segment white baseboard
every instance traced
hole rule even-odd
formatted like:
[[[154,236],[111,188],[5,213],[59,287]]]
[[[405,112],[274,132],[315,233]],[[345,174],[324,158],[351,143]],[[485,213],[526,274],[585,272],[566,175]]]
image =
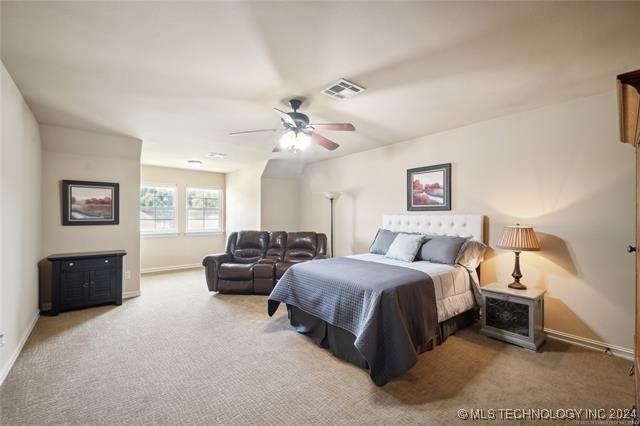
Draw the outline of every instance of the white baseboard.
[[[4,367],[0,373],[0,384],[1,386],[8,375],[14,364],[21,352],[26,342],[37,322],[40,316],[39,310],[31,321],[25,332],[18,343],[18,345],[9,359],[8,363]]]
[[[594,340],[585,338],[567,333],[545,328],[544,330],[549,338],[565,342],[571,344],[602,352],[606,352],[618,357],[631,361],[634,359],[634,353],[633,349],[617,346]]]
[[[195,264],[188,264],[182,265],[166,266],[153,268],[149,268],[141,269],[141,274],[170,271],[177,270],[190,269],[201,268],[203,264],[197,263]]]
[[[140,290],[132,290],[134,291],[129,291],[123,292],[122,296],[124,300],[125,299],[132,298],[140,296]]]

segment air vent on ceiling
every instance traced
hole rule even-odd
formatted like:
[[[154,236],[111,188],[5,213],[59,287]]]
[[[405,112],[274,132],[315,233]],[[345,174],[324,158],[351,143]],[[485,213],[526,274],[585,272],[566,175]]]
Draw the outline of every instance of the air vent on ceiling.
[[[336,82],[327,88],[322,91],[322,93],[331,97],[342,100],[350,98],[366,90],[365,88],[354,83],[344,79],[341,79]]]

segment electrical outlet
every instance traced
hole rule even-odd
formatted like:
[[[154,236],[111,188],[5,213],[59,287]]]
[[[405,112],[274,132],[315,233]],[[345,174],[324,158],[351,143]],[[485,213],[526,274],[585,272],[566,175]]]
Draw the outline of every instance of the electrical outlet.
[[[131,272],[129,271],[125,271],[124,275],[124,279],[127,280],[131,278]]]
[[[4,332],[0,332],[0,347],[4,347],[5,343],[5,336]]]

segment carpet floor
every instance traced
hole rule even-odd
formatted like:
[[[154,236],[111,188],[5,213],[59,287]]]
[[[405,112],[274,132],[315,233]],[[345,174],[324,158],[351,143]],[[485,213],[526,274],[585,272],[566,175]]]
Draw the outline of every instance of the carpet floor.
[[[141,290],[143,296],[125,301],[121,307],[107,306],[64,313],[56,317],[41,317],[0,391],[0,423],[4,425],[25,423],[142,424],[282,423],[289,424],[318,423],[403,423],[450,424],[456,422],[458,409],[519,409],[538,408],[561,409],[630,408],[633,404],[633,380],[626,374],[632,363],[608,355],[549,340],[538,354],[479,335],[476,326],[463,330],[432,351],[422,354],[416,367],[383,387],[375,387],[365,370],[339,360],[290,328],[283,308],[271,319],[267,315],[265,296],[212,295],[207,292],[202,270],[196,270],[143,276]]]

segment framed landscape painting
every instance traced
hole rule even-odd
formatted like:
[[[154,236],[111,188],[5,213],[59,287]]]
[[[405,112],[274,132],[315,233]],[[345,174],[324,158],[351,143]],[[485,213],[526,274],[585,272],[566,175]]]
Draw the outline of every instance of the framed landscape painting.
[[[451,210],[451,163],[437,165],[410,169],[407,170],[407,211],[428,211]]]
[[[63,180],[62,182],[63,204],[63,209],[62,213],[63,225],[115,225],[119,223],[119,183],[81,181]]]

